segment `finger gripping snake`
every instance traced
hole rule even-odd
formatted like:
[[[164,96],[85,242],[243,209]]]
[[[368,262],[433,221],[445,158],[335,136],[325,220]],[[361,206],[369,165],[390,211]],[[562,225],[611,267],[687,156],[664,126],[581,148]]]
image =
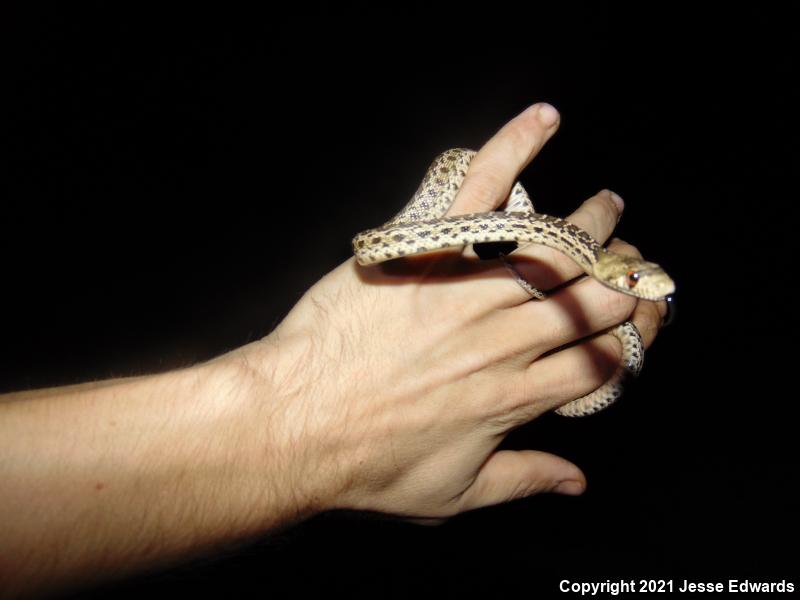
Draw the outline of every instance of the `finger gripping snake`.
[[[367,265],[446,248],[493,242],[535,243],[550,247],[568,256],[588,275],[617,291],[647,300],[662,300],[675,291],[674,283],[658,264],[606,250],[586,232],[564,219],[536,213],[528,194],[519,182],[515,183],[502,211],[470,214],[446,217],[466,175],[475,151],[453,148],[443,153],[434,160],[414,196],[402,210],[383,226],[358,233],[353,240],[353,249],[358,264]],[[643,363],[644,349],[640,334],[633,322],[626,322],[607,331],[621,342],[623,350],[620,364],[612,377],[598,389],[557,409],[557,413],[566,416],[583,416],[595,413],[616,401],[622,393],[623,381],[627,375],[638,375]],[[544,294],[522,278],[512,267],[512,276],[535,298],[544,298]]]

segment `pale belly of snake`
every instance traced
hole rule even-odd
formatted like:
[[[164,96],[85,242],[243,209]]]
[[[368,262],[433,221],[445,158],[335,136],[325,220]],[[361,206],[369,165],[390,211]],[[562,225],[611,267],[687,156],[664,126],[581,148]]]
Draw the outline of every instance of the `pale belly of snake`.
[[[445,217],[467,173],[474,151],[454,148],[445,152],[435,159],[414,196],[400,212],[383,226],[359,233],[353,240],[353,249],[358,264],[366,265],[442,249],[480,243],[509,242],[542,244],[563,253],[579,265],[586,274],[615,290],[647,300],[662,300],[674,292],[674,283],[658,264],[608,251],[601,246],[587,233],[563,219],[535,213],[529,196],[519,182],[515,184],[503,211]],[[639,374],[643,363],[644,349],[640,334],[632,322],[625,322],[607,331],[621,341],[623,351],[621,362],[611,379],[596,390],[557,409],[557,413],[566,416],[583,416],[595,413],[608,406],[621,396],[625,377]],[[544,298],[543,294],[512,270],[516,280],[535,298]]]

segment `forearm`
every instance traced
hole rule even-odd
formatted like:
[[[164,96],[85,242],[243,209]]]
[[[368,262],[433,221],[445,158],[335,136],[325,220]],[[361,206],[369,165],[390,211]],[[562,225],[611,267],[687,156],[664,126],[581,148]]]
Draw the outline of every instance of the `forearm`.
[[[0,405],[0,482],[0,590],[28,589],[44,585],[61,586],[69,580],[95,580],[165,562],[268,530],[301,516],[304,510],[287,480],[287,449],[272,443],[269,403],[273,401],[263,379],[254,379],[236,360],[223,360],[167,374],[9,396]]]

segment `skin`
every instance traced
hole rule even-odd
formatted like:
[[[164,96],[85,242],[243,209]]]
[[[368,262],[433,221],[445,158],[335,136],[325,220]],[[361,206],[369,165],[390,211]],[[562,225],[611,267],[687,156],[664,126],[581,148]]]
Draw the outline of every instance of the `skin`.
[[[173,563],[284,527],[321,511],[340,508],[378,511],[432,524],[462,512],[543,492],[580,495],[587,484],[581,469],[563,458],[537,451],[495,451],[508,431],[599,387],[619,363],[620,345],[611,335],[582,339],[631,318],[650,346],[666,311],[666,304],[640,301],[583,278],[574,262],[547,248],[532,245],[513,254],[518,271],[543,290],[559,287],[545,300],[533,303],[497,261],[477,261],[472,251],[450,251],[364,268],[349,259],[314,285],[270,336],[206,363],[172,373],[6,395],[0,403],[0,482],[0,588],[10,595],[81,585]],[[559,115],[550,105],[533,105],[502,128],[477,154],[450,215],[490,210],[501,204],[517,177],[558,128]],[[607,241],[620,215],[621,203],[610,191],[600,191],[568,218],[601,242]],[[611,249],[636,256],[636,248],[616,239]],[[581,342],[547,356],[548,351],[574,341]]]

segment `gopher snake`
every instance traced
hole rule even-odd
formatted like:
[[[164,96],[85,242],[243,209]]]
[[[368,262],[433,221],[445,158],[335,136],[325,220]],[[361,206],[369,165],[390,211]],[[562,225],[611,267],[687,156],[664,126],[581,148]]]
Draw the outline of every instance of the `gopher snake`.
[[[445,152],[434,160],[415,195],[400,212],[383,226],[359,233],[353,240],[353,250],[358,263],[365,265],[440,249],[489,242],[538,243],[562,252],[579,265],[587,275],[620,292],[648,300],[662,300],[674,291],[674,283],[657,264],[605,250],[589,234],[564,219],[535,213],[531,200],[520,183],[516,182],[502,212],[477,213],[450,217],[445,217],[459,190],[475,152],[470,150],[454,149]],[[607,331],[621,341],[623,349],[622,360],[612,378],[596,390],[557,409],[557,413],[566,416],[583,416],[595,413],[613,403],[622,394],[622,381],[627,374],[638,375],[643,362],[644,350],[640,334],[632,322],[626,322]],[[512,269],[515,278],[533,297],[543,298],[544,294],[526,282]]]

